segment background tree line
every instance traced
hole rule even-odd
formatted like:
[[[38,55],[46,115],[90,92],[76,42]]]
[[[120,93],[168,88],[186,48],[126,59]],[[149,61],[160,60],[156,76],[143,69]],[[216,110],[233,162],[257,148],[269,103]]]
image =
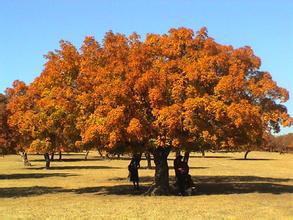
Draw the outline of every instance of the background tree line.
[[[293,133],[289,133],[287,134],[286,134],[278,136],[271,136],[269,141],[270,141],[267,145],[267,146],[266,150],[278,152],[282,153],[287,152],[292,152],[293,150]]]

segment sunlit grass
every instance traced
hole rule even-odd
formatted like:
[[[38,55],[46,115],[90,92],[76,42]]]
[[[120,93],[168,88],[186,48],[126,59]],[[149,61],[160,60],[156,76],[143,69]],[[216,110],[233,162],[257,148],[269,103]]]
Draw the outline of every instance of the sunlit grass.
[[[78,219],[82,218],[103,219],[187,219],[213,218],[220,219],[226,218],[249,219],[254,218],[265,219],[293,218],[293,154],[284,154],[257,152],[250,153],[248,157],[255,160],[237,160],[242,158],[244,154],[236,153],[216,154],[208,153],[206,158],[201,158],[199,154],[192,154],[190,160],[190,173],[197,184],[198,191],[195,195],[187,197],[171,196],[154,197],[142,196],[143,192],[151,183],[155,171],[145,169],[146,161],[141,162],[142,167],[139,171],[142,183],[142,189],[138,192],[133,190],[131,184],[127,179],[128,172],[127,167],[129,160],[101,160],[95,152],[91,152],[88,161],[83,161],[83,155],[79,154],[64,155],[64,162],[51,162],[52,169],[48,170],[44,169],[43,155],[28,155],[33,166],[24,168],[20,157],[13,155],[0,158],[0,219],[17,219],[21,218],[38,219]],[[174,171],[170,168],[171,184],[173,180]],[[169,159],[169,165],[172,166],[173,161]]]

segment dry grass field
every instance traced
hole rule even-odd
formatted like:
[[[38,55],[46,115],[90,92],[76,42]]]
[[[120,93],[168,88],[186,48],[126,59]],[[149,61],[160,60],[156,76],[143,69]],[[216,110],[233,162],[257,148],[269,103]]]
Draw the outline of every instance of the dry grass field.
[[[95,152],[91,152],[88,161],[83,161],[83,154],[64,154],[63,161],[52,162],[52,169],[48,170],[43,169],[44,164],[42,155],[28,155],[33,166],[24,168],[20,157],[15,155],[6,156],[0,159],[0,219],[293,219],[293,154],[284,154],[257,152],[251,152],[248,156],[249,160],[242,160],[243,153],[207,153],[207,158],[201,158],[199,154],[191,154],[189,165],[191,174],[199,189],[195,195],[186,197],[172,196],[151,197],[141,195],[151,183],[155,171],[145,169],[146,161],[141,161],[142,168],[139,170],[142,186],[139,192],[133,190],[131,184],[127,179],[128,172],[127,167],[129,161],[126,157],[119,160],[101,160]],[[170,168],[171,183],[174,179],[174,170]],[[172,166],[172,155],[168,163]]]

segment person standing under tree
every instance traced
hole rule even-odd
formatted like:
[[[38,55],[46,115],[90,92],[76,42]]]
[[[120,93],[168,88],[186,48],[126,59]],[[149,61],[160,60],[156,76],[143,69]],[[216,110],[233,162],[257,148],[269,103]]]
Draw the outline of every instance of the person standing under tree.
[[[175,173],[176,183],[177,187],[179,185],[178,182],[178,176],[180,175],[179,170],[180,165],[182,162],[182,156],[179,154],[175,159],[173,163]]]
[[[185,194],[186,178],[186,174],[187,170],[186,167],[186,163],[182,161],[180,161],[178,165],[178,172],[177,176],[178,182],[177,180],[178,184],[179,194],[180,195],[184,196]]]
[[[138,158],[134,157],[133,157],[128,167],[130,179],[130,181],[134,182],[133,183],[134,189],[139,189],[139,181],[138,168],[140,167],[140,163]]]

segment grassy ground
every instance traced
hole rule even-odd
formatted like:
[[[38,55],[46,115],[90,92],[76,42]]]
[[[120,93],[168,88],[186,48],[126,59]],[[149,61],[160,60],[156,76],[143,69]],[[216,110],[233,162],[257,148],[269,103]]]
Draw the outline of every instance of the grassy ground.
[[[128,174],[127,167],[129,160],[125,159],[119,160],[101,160],[95,152],[91,152],[88,161],[83,161],[83,154],[64,155],[64,160],[60,162],[53,162],[50,170],[43,170],[43,156],[29,155],[33,167],[24,168],[20,157],[13,155],[0,158],[0,219],[134,219],[280,219],[293,219],[293,154],[281,154],[273,153],[253,152],[248,155],[250,160],[241,160],[243,154],[235,153],[217,154],[208,153],[206,158],[201,158],[199,154],[192,154],[189,162],[191,174],[198,187],[198,191],[195,195],[187,197],[172,196],[150,197],[141,195],[151,183],[155,171],[145,169],[146,161],[141,162],[142,167],[139,171],[141,179],[142,188],[140,192],[134,191],[126,178]],[[174,179],[174,171],[170,169],[171,183]],[[171,167],[173,162],[171,156],[169,162]]]

